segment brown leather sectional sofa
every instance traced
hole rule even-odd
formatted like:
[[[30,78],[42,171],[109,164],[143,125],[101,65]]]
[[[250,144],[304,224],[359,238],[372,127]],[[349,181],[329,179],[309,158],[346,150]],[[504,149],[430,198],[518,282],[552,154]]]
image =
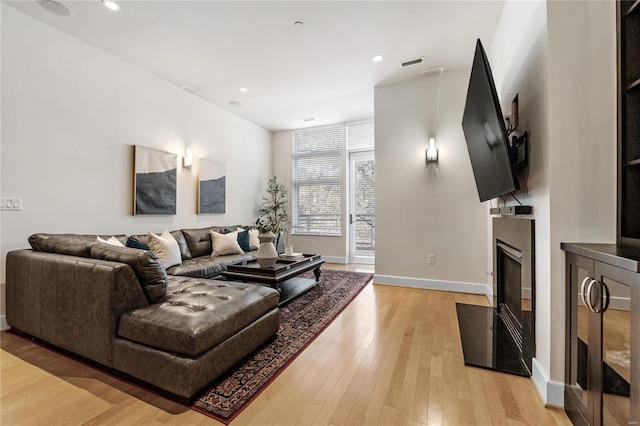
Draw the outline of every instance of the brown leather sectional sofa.
[[[274,289],[252,284],[212,279],[229,264],[252,258],[255,252],[226,256],[212,257],[208,230],[222,229],[212,228],[172,231],[180,247],[183,264],[165,270],[158,258],[150,251],[126,247],[118,247],[96,241],[96,235],[55,234],[35,234],[28,239],[33,249],[8,252],[6,266],[6,319],[13,329],[147,383],[184,400],[189,400],[208,384],[272,337],[279,328],[278,292]],[[116,236],[124,241],[126,236]],[[144,234],[137,238],[144,241]]]

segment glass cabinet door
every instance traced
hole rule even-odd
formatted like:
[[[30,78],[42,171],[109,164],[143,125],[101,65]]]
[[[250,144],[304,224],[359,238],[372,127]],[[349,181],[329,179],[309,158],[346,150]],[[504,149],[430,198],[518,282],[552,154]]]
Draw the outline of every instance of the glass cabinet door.
[[[569,313],[568,334],[567,349],[570,361],[566,367],[565,387],[566,397],[570,399],[573,405],[574,409],[578,411],[586,422],[591,424],[594,417],[594,389],[593,376],[589,366],[589,360],[596,356],[596,349],[590,339],[597,327],[597,320],[585,305],[582,296],[594,274],[594,261],[585,258],[567,254],[567,280],[570,284],[567,296],[568,300],[567,308]]]
[[[633,425],[631,410],[631,386],[634,382],[634,377],[631,370],[631,360],[637,357],[632,346],[632,324],[631,311],[632,296],[628,278],[633,278],[632,274],[627,271],[607,265],[597,264],[596,270],[599,281],[605,285],[601,287],[604,293],[602,299],[609,306],[602,312],[602,419],[604,425]]]

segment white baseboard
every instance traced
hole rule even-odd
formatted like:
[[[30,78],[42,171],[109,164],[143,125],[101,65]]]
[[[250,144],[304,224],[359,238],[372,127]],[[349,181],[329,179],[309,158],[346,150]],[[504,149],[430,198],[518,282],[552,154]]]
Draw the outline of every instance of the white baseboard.
[[[373,280],[375,284],[391,285],[416,288],[456,292],[485,295],[491,302],[493,296],[492,287],[486,284],[437,280],[417,278],[382,275],[375,274]]]
[[[629,298],[624,298],[618,297],[612,296],[614,297],[610,297],[610,303],[609,308],[613,309],[620,310],[630,311],[631,307],[631,302]]]
[[[6,317],[5,315],[1,315],[0,318],[0,331],[4,331],[10,329],[10,327],[6,321]]]
[[[532,380],[533,380],[537,390],[546,405],[552,405],[562,407],[564,406],[564,383],[552,381],[549,378],[548,374],[536,358],[533,358],[532,363]]]
[[[326,256],[322,255],[323,259],[328,263],[341,264],[348,264],[347,258],[345,257],[330,256]]]

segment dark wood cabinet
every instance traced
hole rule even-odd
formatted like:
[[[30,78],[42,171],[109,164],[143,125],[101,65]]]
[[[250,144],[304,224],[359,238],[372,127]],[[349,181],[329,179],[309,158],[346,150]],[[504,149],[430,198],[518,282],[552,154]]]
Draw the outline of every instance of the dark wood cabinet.
[[[634,1],[617,1],[617,45],[618,67],[618,207],[617,229],[618,243],[640,247],[640,0]]]
[[[563,243],[562,248],[566,253],[566,338],[565,361],[565,410],[575,425],[640,425],[640,249],[610,244],[581,244]]]

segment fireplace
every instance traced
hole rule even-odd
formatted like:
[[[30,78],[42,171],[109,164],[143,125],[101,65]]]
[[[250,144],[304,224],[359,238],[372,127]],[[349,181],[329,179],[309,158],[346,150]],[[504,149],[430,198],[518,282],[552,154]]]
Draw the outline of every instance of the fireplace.
[[[534,229],[534,221],[529,219],[501,218],[493,218],[493,274],[494,296],[493,307],[457,304],[457,311],[464,355],[465,364],[525,376],[531,376],[532,359],[535,354],[535,328]]]

